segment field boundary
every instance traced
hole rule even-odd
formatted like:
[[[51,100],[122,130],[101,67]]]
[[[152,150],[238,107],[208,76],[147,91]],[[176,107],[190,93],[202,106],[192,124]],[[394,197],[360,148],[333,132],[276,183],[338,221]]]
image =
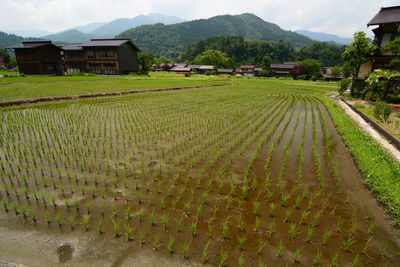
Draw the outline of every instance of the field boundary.
[[[365,185],[372,191],[379,203],[386,207],[392,218],[395,222],[397,227],[400,227],[400,196],[398,193],[400,189],[400,185],[397,178],[400,167],[400,163],[394,159],[393,155],[383,147],[383,144],[379,142],[368,132],[368,133],[347,113],[346,108],[352,112],[354,112],[343,103],[335,101],[336,100],[325,96],[320,96],[319,98],[327,108],[334,123],[343,140],[354,159],[364,179]],[[363,123],[367,124],[370,130],[375,131],[378,136],[388,144],[391,145],[364,121],[359,117]]]
[[[351,105],[346,101],[342,99],[343,102],[351,109],[355,112],[370,125],[377,131],[387,139],[388,139],[389,143],[396,147],[400,152],[400,141],[398,140],[381,127],[371,119],[363,113]]]
[[[134,90],[118,92],[112,92],[92,94],[73,95],[67,96],[61,96],[47,97],[26,99],[22,99],[6,101],[0,101],[0,107],[3,107],[15,105],[29,104],[33,103],[48,102],[58,101],[79,99],[100,97],[117,96],[133,94],[149,93],[154,92],[170,91],[191,89],[206,88],[224,86],[230,86],[234,83],[222,83],[220,84],[194,86],[175,87],[169,88],[161,88],[141,90]]]

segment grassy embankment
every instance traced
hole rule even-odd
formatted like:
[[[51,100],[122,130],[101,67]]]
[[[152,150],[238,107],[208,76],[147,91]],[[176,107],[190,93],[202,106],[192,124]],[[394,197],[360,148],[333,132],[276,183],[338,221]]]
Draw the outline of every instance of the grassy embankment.
[[[344,111],[336,104],[330,100],[324,97],[319,97],[328,109],[331,115],[337,129],[341,135],[347,146],[357,163],[359,169],[363,175],[365,183],[375,195],[379,202],[385,205],[393,217],[397,225],[400,226],[400,164],[392,159],[387,152],[368,135],[357,127],[351,119],[345,115]]]

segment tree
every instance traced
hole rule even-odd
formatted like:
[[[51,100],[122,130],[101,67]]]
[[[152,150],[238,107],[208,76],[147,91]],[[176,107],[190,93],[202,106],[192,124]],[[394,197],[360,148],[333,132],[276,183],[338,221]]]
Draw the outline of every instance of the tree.
[[[195,64],[208,65],[213,65],[217,67],[225,68],[232,67],[233,63],[232,59],[230,58],[224,53],[220,51],[210,49],[205,51],[200,55],[195,58],[194,61]]]
[[[265,70],[269,70],[271,67],[272,60],[270,56],[264,56],[262,62],[262,68]]]
[[[143,75],[148,75],[148,71],[149,72],[154,61],[154,57],[153,54],[149,53],[140,53],[138,57],[139,69],[139,73]]]
[[[11,67],[12,67],[12,59],[6,49],[0,49],[0,55],[3,56],[3,60],[5,64],[8,68]]]
[[[339,66],[335,66],[331,68],[331,76],[334,77],[340,77],[342,73],[342,68]]]
[[[399,58],[400,52],[400,35],[393,40],[386,44],[382,49],[382,51],[387,52],[391,52],[396,57],[389,62],[391,63],[392,67],[398,70],[400,70],[400,56]],[[400,32],[400,25],[398,29],[398,35]]]
[[[397,85],[398,87],[398,81],[400,77],[400,73],[393,73],[389,71],[385,70],[377,69],[372,72],[366,80],[368,84],[368,85],[363,93],[363,97],[365,98],[365,96],[369,90],[371,90],[375,89],[377,94],[379,95],[381,100],[385,100],[389,93],[390,94],[394,93],[398,90]]]
[[[318,77],[321,73],[321,71],[320,62],[316,60],[312,59],[308,59],[299,63],[300,66],[303,67],[304,71],[305,76],[306,74],[306,79],[310,79],[312,77]]]
[[[354,91],[355,81],[358,76],[360,70],[361,64],[368,62],[368,56],[372,55],[374,51],[377,47],[371,44],[371,39],[367,37],[365,32],[356,32],[353,36],[354,41],[349,43],[351,44],[346,48],[342,55],[343,60],[351,67],[352,71],[352,82],[350,88],[350,92],[353,97]]]

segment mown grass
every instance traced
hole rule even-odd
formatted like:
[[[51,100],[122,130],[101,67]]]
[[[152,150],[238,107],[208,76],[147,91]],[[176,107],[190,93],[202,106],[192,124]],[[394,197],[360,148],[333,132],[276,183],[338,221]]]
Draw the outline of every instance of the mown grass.
[[[163,75],[154,75],[152,76],[119,76],[107,77],[99,76],[77,77],[72,76],[56,77],[12,77],[0,78],[0,101],[46,97],[63,96],[89,94],[105,93],[110,92],[121,92],[133,90],[141,90],[165,88],[192,86],[202,86],[227,82],[208,78],[208,79],[196,77],[186,78],[182,76],[174,75],[165,76]]]
[[[336,103],[322,96],[318,98],[325,104],[329,111],[337,129],[341,135],[349,150],[357,163],[359,169],[363,175],[365,183],[375,195],[378,201],[386,206],[398,226],[400,226],[400,163],[394,161],[382,147],[378,144],[367,134],[358,128],[353,122]]]
[[[66,76],[44,77],[8,77],[0,78],[0,101],[46,97],[77,95],[102,93],[111,92],[120,92],[134,90],[141,90],[190,86],[199,86],[222,83],[231,83],[238,86],[250,88],[263,88],[277,92],[288,93],[321,93],[337,89],[334,83],[329,83],[305,81],[297,81],[286,79],[264,78],[254,78],[223,76],[215,76],[193,75],[190,77],[172,73],[150,73],[150,76],[125,75],[127,76]]]

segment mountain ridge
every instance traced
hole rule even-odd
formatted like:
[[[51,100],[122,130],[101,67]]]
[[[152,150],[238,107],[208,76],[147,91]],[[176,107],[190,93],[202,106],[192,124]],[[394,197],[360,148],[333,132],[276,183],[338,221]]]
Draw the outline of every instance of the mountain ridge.
[[[312,39],[317,41],[328,42],[333,42],[337,44],[343,45],[344,44],[345,45],[352,41],[353,39],[351,38],[343,37],[332,34],[325,33],[321,32],[316,32],[305,30],[296,30],[297,33],[307,36]]]
[[[174,58],[179,58],[186,46],[197,41],[212,37],[223,36],[241,36],[248,40],[281,41],[291,43],[293,46],[298,47],[311,44],[313,40],[308,37],[289,31],[284,30],[274,23],[267,22],[255,15],[248,13],[237,15],[223,15],[217,16],[207,19],[202,19],[168,25],[163,24],[145,25],[130,29],[119,34],[115,37],[122,38],[129,38],[139,46],[144,51],[152,51],[158,56],[168,56]]]

